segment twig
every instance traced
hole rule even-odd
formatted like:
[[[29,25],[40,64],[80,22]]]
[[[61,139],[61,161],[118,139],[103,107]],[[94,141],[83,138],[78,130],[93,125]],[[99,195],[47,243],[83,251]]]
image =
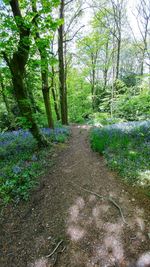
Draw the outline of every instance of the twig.
[[[57,253],[62,253],[66,250],[66,246],[64,246],[62,250]]]
[[[63,241],[62,239],[57,245],[53,251],[48,255],[46,255],[46,258],[48,258],[52,256],[57,250],[62,243]]]
[[[85,27],[85,25],[82,25],[73,35],[70,39],[64,40],[64,43],[72,41],[81,29]]]
[[[104,198],[104,197],[98,194],[97,193],[84,188],[80,187],[80,188],[86,192],[90,193],[98,197],[99,198]]]
[[[122,219],[125,224],[127,224],[127,223],[124,217],[121,207],[110,197],[107,199],[117,208],[118,208],[119,211],[121,215]]]

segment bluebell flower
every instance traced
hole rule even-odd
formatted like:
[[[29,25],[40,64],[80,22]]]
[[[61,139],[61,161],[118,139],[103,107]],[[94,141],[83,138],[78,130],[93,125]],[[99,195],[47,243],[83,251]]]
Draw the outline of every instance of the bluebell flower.
[[[15,167],[14,165],[12,169],[15,174],[17,174],[21,172],[21,168],[20,167],[16,165]]]
[[[32,161],[37,161],[38,159],[36,155],[34,154],[32,157]]]

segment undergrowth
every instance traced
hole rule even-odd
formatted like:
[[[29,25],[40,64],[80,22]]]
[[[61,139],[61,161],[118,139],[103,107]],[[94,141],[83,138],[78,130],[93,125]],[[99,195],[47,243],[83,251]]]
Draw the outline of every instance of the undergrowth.
[[[54,162],[47,160],[53,149],[52,146],[45,148],[39,149],[35,140],[32,136],[29,131],[17,130],[19,131],[6,132],[0,134],[0,185],[0,205],[2,206],[10,202],[10,201],[17,202],[21,199],[26,200],[29,198],[30,190],[39,183],[37,177],[44,173],[44,171],[50,167]],[[57,128],[54,130],[46,129],[42,129],[43,134],[53,143],[65,142],[69,135],[69,128]]]
[[[92,129],[90,138],[91,140],[91,145],[94,150],[103,154],[107,160],[108,165],[114,170],[118,171],[121,176],[129,183],[143,187],[148,193],[150,196],[150,133],[150,121],[144,121],[142,122],[135,122],[121,123],[115,124],[101,128],[96,128]]]

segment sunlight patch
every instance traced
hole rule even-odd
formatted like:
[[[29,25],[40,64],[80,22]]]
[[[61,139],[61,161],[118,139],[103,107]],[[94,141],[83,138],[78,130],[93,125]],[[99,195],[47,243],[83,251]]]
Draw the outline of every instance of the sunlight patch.
[[[96,201],[96,196],[94,195],[90,195],[89,198],[89,202],[93,202]]]
[[[84,234],[85,236],[85,231],[80,227],[75,226],[71,226],[67,229],[69,230],[67,231],[70,236],[72,241],[79,241],[82,237],[83,239]]]
[[[72,206],[70,209],[70,213],[69,211],[70,215],[70,220],[68,221],[73,222],[74,222],[78,220],[79,211],[79,207],[76,205]]]
[[[147,171],[139,172],[139,176],[140,178],[138,184],[142,186],[149,185],[150,185],[150,170],[145,170]]]
[[[27,267],[52,267],[48,264],[48,260],[44,258],[42,258],[35,261],[35,262],[28,265]]]
[[[87,125],[80,125],[78,126],[77,127],[77,128],[82,129],[86,129],[87,130],[91,128],[91,126]]]
[[[138,261],[137,263],[137,267],[149,267],[150,265],[150,252],[147,253],[142,255]]]
[[[117,237],[120,233],[121,235],[122,229],[122,223],[114,223],[116,224],[110,223],[109,222],[105,224],[105,230],[109,233],[113,234],[113,233],[117,235]]]
[[[85,205],[85,203],[82,197],[78,197],[76,201],[76,205],[78,205],[79,209],[83,209]]]
[[[138,217],[137,216],[136,221],[138,226],[140,227],[141,231],[144,231],[145,227],[145,224],[142,218]]]
[[[108,251],[112,251],[112,254],[116,260],[121,261],[123,260],[124,256],[122,244],[121,244],[115,237],[111,236],[104,239],[104,241],[105,245],[108,250]]]

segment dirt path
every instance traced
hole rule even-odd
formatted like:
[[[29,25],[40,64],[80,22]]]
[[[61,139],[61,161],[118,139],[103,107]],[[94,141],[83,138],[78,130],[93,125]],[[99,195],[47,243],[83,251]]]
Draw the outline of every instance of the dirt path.
[[[125,185],[112,173],[108,171],[104,159],[97,154],[91,151],[88,140],[88,130],[78,126],[72,128],[72,136],[69,142],[63,150],[54,154],[56,163],[42,180],[40,186],[34,193],[29,203],[21,203],[14,208],[10,207],[4,213],[1,220],[2,231],[0,236],[2,241],[1,250],[1,267],[49,267],[53,266],[62,267],[122,267],[133,266],[142,267],[146,267],[150,266],[150,217],[149,206],[150,202],[147,198],[134,193],[134,190]],[[91,190],[105,197],[111,197],[118,203],[122,210],[127,224],[123,222],[119,209],[106,199],[101,199],[83,190],[81,187]],[[55,254],[48,258],[45,256],[51,253],[56,246],[62,239],[63,241]]]

